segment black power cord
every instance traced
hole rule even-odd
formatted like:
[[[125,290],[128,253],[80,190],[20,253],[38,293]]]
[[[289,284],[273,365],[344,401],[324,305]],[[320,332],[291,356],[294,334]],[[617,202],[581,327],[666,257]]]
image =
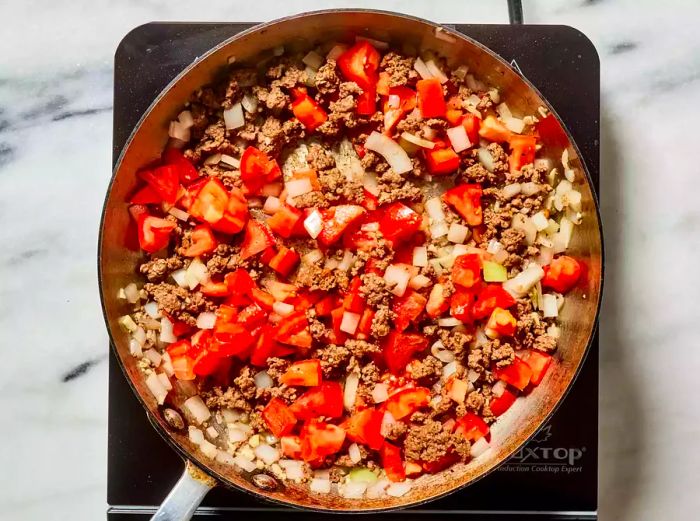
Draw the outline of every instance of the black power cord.
[[[510,24],[518,25],[523,23],[523,13],[522,4],[521,0],[508,0],[508,6],[509,18]]]

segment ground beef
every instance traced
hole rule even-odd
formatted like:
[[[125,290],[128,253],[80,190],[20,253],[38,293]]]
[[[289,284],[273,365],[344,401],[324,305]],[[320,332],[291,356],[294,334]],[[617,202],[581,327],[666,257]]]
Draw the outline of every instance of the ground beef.
[[[189,325],[194,326],[196,323],[196,318],[198,314],[204,311],[212,311],[216,309],[216,305],[210,301],[199,291],[191,291],[173,284],[163,282],[159,283],[149,283],[145,284],[144,288],[148,295],[155,300],[160,310],[169,316],[182,321]]]
[[[493,159],[494,166],[493,171],[496,175],[501,174],[499,175],[505,176],[509,171],[509,167],[508,156],[500,144],[496,143],[491,143],[485,148],[490,152]]]
[[[443,365],[439,360],[432,356],[429,355],[422,360],[414,360],[409,363],[408,367],[408,371],[411,377],[416,380],[424,380],[432,382],[441,377]]]
[[[533,311],[531,301],[527,298],[517,300],[515,315],[517,319],[517,326],[515,339],[521,344],[522,348],[533,348],[538,337],[545,336],[546,324],[539,314]],[[547,344],[540,343],[540,347],[545,347]],[[544,340],[540,342],[551,343],[550,341]]]
[[[357,97],[362,93],[362,89],[353,82],[342,82],[339,87],[338,100],[330,103],[327,121],[317,128],[317,132],[328,137],[336,137],[346,128],[350,129],[356,127],[358,123],[358,117],[355,109],[357,102]]]
[[[392,295],[387,287],[386,280],[375,273],[365,273],[360,276],[362,283],[359,289],[360,294],[365,300],[368,306],[374,309],[384,306],[385,307],[389,305],[392,299]]]
[[[349,181],[344,174],[340,172],[337,168],[332,168],[318,173],[319,181],[321,185],[323,194],[327,201],[332,202],[344,201],[345,202],[360,202],[364,199],[362,183],[354,181]]]
[[[336,72],[336,62],[333,60],[329,60],[319,68],[314,78],[314,83],[319,93],[326,95],[333,94],[339,90],[340,80]]]
[[[290,100],[288,96],[278,87],[270,88],[270,89],[260,86],[255,86],[253,89],[253,95],[257,98],[259,103],[265,106],[269,110],[276,114],[280,113],[285,108],[289,106]]]
[[[463,436],[449,432],[440,422],[429,420],[423,425],[409,428],[404,445],[406,460],[425,462],[436,462],[448,454],[457,454],[463,462],[469,457],[470,444]]]
[[[320,341],[324,341],[328,336],[330,332],[330,329],[326,327],[323,323],[314,317],[308,317],[309,325],[309,329],[312,336],[315,340]]]
[[[557,342],[556,338],[546,334],[536,336],[531,348],[545,352],[550,352],[555,350],[557,346]]]
[[[245,68],[239,68],[232,71],[229,76],[228,83],[226,84],[224,96],[221,104],[224,109],[228,109],[241,100],[243,96],[243,89],[247,87],[252,87],[257,81],[257,73],[255,69]]]
[[[378,178],[378,186],[379,190],[378,203],[382,205],[401,200],[420,200],[422,197],[422,190],[404,175],[398,174],[389,169]]]
[[[493,182],[495,176],[490,172],[480,163],[476,163],[463,171],[459,179],[459,183],[478,183]]]
[[[213,253],[211,258],[207,262],[207,270],[212,275],[220,274],[224,272],[233,271],[239,267],[240,263],[240,259],[239,254],[240,248],[225,244],[219,244]]]
[[[290,362],[286,360],[281,358],[272,357],[267,359],[267,367],[266,371],[275,383],[279,385],[279,379],[286,371],[290,364]]]
[[[406,132],[414,135],[418,135],[421,131],[423,127],[423,119],[417,114],[409,113],[408,115],[399,121],[396,128],[399,133]]]
[[[325,377],[337,376],[346,372],[347,363],[351,354],[349,349],[342,345],[329,344],[322,347],[313,352],[311,358],[315,358],[320,360],[321,366]]]
[[[336,164],[333,156],[327,149],[316,143],[313,143],[308,146],[308,151],[306,159],[310,167],[318,172],[335,168]]]
[[[395,317],[395,313],[386,306],[379,306],[372,321],[371,330],[372,335],[378,338],[388,335],[391,330],[391,322]]]
[[[485,351],[486,352],[490,351],[490,358],[491,362],[495,362],[496,367],[504,367],[510,365],[515,358],[514,349],[512,345],[499,339],[494,339],[489,342],[488,347]]]
[[[410,57],[405,57],[393,51],[390,51],[382,57],[379,69],[389,73],[389,86],[413,85],[419,79],[418,75],[413,66],[414,62],[414,58]]]
[[[369,259],[372,259],[375,265],[378,270],[385,270],[393,258],[394,253],[388,241],[384,239],[380,232],[367,232],[367,236],[371,246],[367,249],[362,249],[357,252],[356,266],[354,265],[350,274],[356,275]]]
[[[361,380],[364,384],[369,385],[375,384],[380,381],[381,371],[374,362],[370,361],[365,365],[361,369]]]
[[[296,284],[304,287],[308,287],[311,291],[320,290],[329,291],[336,288],[344,290],[348,287],[349,282],[347,273],[340,270],[330,270],[316,264],[303,263],[297,272]]]
[[[512,220],[512,216],[511,211],[503,208],[496,210],[490,207],[483,210],[483,224],[485,225],[486,229],[481,236],[481,240],[478,246],[485,249],[491,239],[500,239],[503,232],[509,228]]]
[[[407,424],[401,421],[397,421],[391,425],[386,435],[386,439],[390,440],[395,442],[404,436],[408,432],[408,428]]]
[[[486,390],[482,388],[473,391],[468,394],[464,404],[467,409],[477,414],[482,413],[485,405],[487,405],[488,401],[486,394]]]
[[[294,203],[295,207],[300,209],[309,208],[328,208],[331,204],[322,191],[313,191],[294,197]]]
[[[139,271],[151,282],[159,282],[163,280],[172,272],[185,266],[182,258],[178,256],[172,256],[167,258],[154,258],[144,263],[139,267]]]
[[[376,344],[362,340],[350,339],[345,342],[345,346],[350,352],[354,356],[358,358],[365,357],[373,353],[381,353],[382,351],[380,347]]]
[[[234,387],[229,387],[224,391],[222,387],[216,386],[210,390],[201,392],[201,396],[208,408],[216,409],[220,408],[239,409],[248,412],[252,411],[253,408],[251,404],[243,395],[240,390]]]
[[[251,399],[255,397],[256,391],[256,385],[253,376],[258,371],[253,369],[249,366],[244,366],[240,371],[234,380],[234,384],[240,391],[242,396],[247,399]]]
[[[204,131],[202,138],[197,144],[192,152],[192,158],[196,163],[212,154],[220,152],[230,154],[236,154],[237,148],[231,143],[227,141],[226,132],[226,128],[222,118],[209,125]]]
[[[439,328],[438,335],[445,348],[453,352],[457,360],[463,360],[465,356],[469,353],[470,343],[473,338],[470,334],[452,329]]]

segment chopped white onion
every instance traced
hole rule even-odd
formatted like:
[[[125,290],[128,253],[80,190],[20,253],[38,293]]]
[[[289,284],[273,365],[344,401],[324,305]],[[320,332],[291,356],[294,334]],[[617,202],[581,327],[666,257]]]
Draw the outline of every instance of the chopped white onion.
[[[192,290],[200,284],[208,280],[209,276],[206,266],[198,258],[194,258],[187,268],[185,274],[185,281],[190,290]]]
[[[331,489],[331,482],[329,479],[325,479],[313,478],[310,483],[309,487],[311,491],[317,493],[322,494],[326,494],[330,493]]]
[[[308,178],[302,178],[300,179],[294,179],[286,182],[285,187],[287,191],[287,195],[290,199],[313,191],[313,188],[311,182]]]
[[[415,290],[424,288],[428,286],[432,281],[425,275],[420,274],[410,279],[409,284],[410,287]]]
[[[140,326],[138,326],[136,330],[133,333],[133,338],[142,346],[145,344],[147,336],[145,330]]]
[[[502,287],[512,295],[517,298],[525,296],[544,276],[544,271],[538,264],[530,264],[528,267],[513,278],[503,283]]]
[[[152,364],[154,367],[158,367],[160,365],[162,356],[154,349],[147,349],[143,354]]]
[[[184,222],[188,221],[190,217],[189,213],[181,209],[174,206],[167,210],[169,214]]]
[[[483,437],[472,443],[470,450],[470,454],[472,458],[476,458],[487,451],[491,447],[485,437]]]
[[[386,489],[391,483],[388,479],[384,478],[379,480],[367,488],[366,495],[367,498],[375,499],[383,497],[386,493]]]
[[[428,265],[428,257],[427,248],[424,246],[419,246],[413,248],[412,262],[413,266],[420,267],[424,267]]]
[[[330,469],[317,469],[313,471],[313,477],[319,479],[330,480]]]
[[[367,488],[367,483],[362,481],[354,482],[356,481],[349,481],[339,486],[339,493],[342,497],[351,499],[355,499],[362,498]]]
[[[438,325],[441,327],[453,327],[457,326],[462,325],[462,322],[458,319],[454,317],[446,317],[444,318],[440,318],[438,321]]]
[[[473,369],[469,369],[467,373],[467,381],[473,384],[475,382],[479,379],[479,373],[477,372]]]
[[[478,158],[481,163],[489,172],[493,172],[495,168],[495,161],[490,151],[486,147],[482,147],[478,149]]]
[[[432,141],[427,140],[413,134],[406,132],[401,133],[401,137],[410,143],[423,148],[429,149],[433,149],[436,144]]]
[[[203,454],[210,458],[215,458],[218,454],[218,450],[216,446],[207,440],[204,440],[199,447]]]
[[[135,283],[129,283],[124,289],[124,291],[127,302],[134,304],[134,303],[138,302],[139,298],[139,292],[138,288]]]
[[[506,118],[502,118],[504,125],[511,131],[517,134],[521,134],[524,129],[525,125],[522,119],[511,117]]]
[[[240,166],[240,160],[226,154],[221,154],[221,158],[220,162],[229,166],[233,168],[239,168]]]
[[[322,229],[322,218],[320,213],[318,210],[314,209],[305,219],[303,224],[305,229],[309,234],[311,238],[316,239],[320,233]]]
[[[199,395],[195,395],[185,400],[182,406],[183,410],[191,416],[200,425],[211,417],[211,413]]]
[[[166,317],[162,317],[160,323],[161,326],[159,339],[163,342],[168,343],[172,343],[178,341],[173,332],[173,323]]]
[[[357,313],[346,311],[344,311],[341,322],[340,326],[340,330],[349,334],[354,335],[357,329],[361,316]]]
[[[335,44],[331,49],[326,56],[326,60],[332,60],[336,61],[339,56],[345,52],[348,48],[348,46],[343,44]]]
[[[161,405],[163,404],[168,391],[160,380],[155,372],[152,372],[146,379],[145,383],[155,398],[158,404]]]
[[[274,302],[272,307],[273,311],[283,317],[291,315],[294,311],[294,307],[292,304],[281,302]]]
[[[457,126],[447,129],[446,133],[454,150],[454,151],[458,153],[471,147],[472,145],[468,137],[465,127],[461,125],[457,125]]]
[[[375,403],[381,403],[387,400],[388,396],[388,385],[383,383],[377,383],[372,391],[372,397]]]
[[[216,321],[216,317],[215,313],[211,312],[201,312],[197,317],[196,322],[196,326],[201,329],[213,329]]]
[[[439,197],[434,197],[425,202],[425,208],[432,222],[445,222],[445,214],[442,205],[442,203]]]
[[[230,109],[224,110],[223,114],[225,125],[227,130],[230,130],[242,127],[245,125],[245,121],[242,104],[240,102],[233,105]]]
[[[431,75],[435,78],[439,80],[441,84],[447,83],[448,78],[440,68],[435,62],[435,61],[431,59],[424,62],[426,67]]]
[[[395,173],[402,174],[411,171],[413,167],[412,161],[403,148],[389,137],[374,130],[368,137],[365,143],[365,148],[373,151],[383,156]]]
[[[542,246],[540,249],[540,252],[536,262],[541,266],[545,266],[551,264],[554,255],[554,251],[553,247]]]
[[[432,238],[437,239],[446,235],[450,232],[446,222],[442,221],[438,222],[434,222],[430,225],[429,230]]]
[[[511,224],[511,228],[523,231],[525,235],[525,239],[528,245],[534,244],[537,234],[537,229],[530,218],[520,213],[516,213],[513,217]]]
[[[440,361],[444,363],[450,363],[454,361],[455,357],[454,353],[446,348],[442,342],[438,339],[431,347],[431,354]]]
[[[433,140],[437,137],[438,133],[436,129],[432,128],[427,125],[424,125],[422,130],[427,139]]]
[[[324,58],[315,51],[311,50],[303,57],[302,62],[313,69],[318,70],[323,64]]]
[[[554,253],[563,253],[568,247],[573,233],[574,225],[568,218],[562,217],[559,224],[560,228],[558,232],[553,236]]]
[[[244,109],[249,113],[256,113],[258,105],[258,101],[257,97],[256,97],[251,94],[245,94],[242,99],[241,104]]]
[[[345,250],[343,258],[340,262],[338,266],[339,270],[347,272],[353,265],[355,260],[355,255],[349,250]]]
[[[395,482],[390,484],[386,490],[387,495],[394,497],[402,497],[411,490],[412,486],[412,482],[408,481],[404,481],[402,482]]]
[[[280,459],[280,454],[278,450],[269,445],[265,444],[259,444],[254,450],[256,457],[262,460],[265,464],[270,465],[276,462]]]
[[[555,295],[551,294],[544,294],[542,297],[543,304],[542,306],[543,316],[546,318],[556,318],[558,315],[558,310],[557,299]]]
[[[195,426],[188,426],[188,437],[191,442],[197,445],[199,445],[205,440],[203,431]]]
[[[248,439],[248,433],[240,429],[236,428],[229,428],[228,433],[229,441],[234,444],[242,442]]]
[[[335,270],[337,267],[339,263],[337,259],[331,257],[331,258],[326,259],[326,261],[324,265],[324,269],[329,270]]]
[[[166,350],[161,356],[161,367],[166,375],[171,378],[174,374],[174,369],[172,365],[172,361],[169,355]]]
[[[171,276],[176,283],[180,287],[187,287],[186,276],[186,269],[179,269],[172,272]],[[157,318],[156,316],[152,318]]]
[[[373,195],[378,197],[380,190],[377,179],[376,175],[372,172],[366,172],[362,177],[363,188]]]
[[[507,118],[512,117],[512,114],[506,102],[503,102],[496,106],[496,111],[501,118]]]
[[[234,457],[230,454],[222,450],[218,450],[216,457],[216,461],[222,464],[233,466],[235,463]]]
[[[185,127],[181,122],[177,121],[171,121],[169,125],[168,135],[175,140],[185,142],[189,142],[191,136],[190,129]]]
[[[448,241],[455,243],[460,244],[464,243],[467,238],[469,234],[469,228],[465,226],[458,223],[452,223],[449,228],[447,236]]]
[[[458,365],[457,361],[453,361],[448,363],[443,367],[442,375],[444,380],[445,379],[446,380],[457,371],[458,367]]]
[[[189,110],[184,110],[178,115],[177,119],[183,127],[187,129],[191,128],[194,124],[194,120],[192,114]]]
[[[502,380],[498,380],[492,387],[492,394],[497,397],[501,397],[504,392],[506,388],[506,382]]]
[[[246,459],[243,456],[239,455],[234,458],[234,463],[243,470],[247,472],[252,472],[257,468],[255,463]]]
[[[352,443],[348,448],[348,454],[352,462],[356,464],[360,462],[361,460],[361,453],[359,447],[356,443]]]
[[[403,296],[406,290],[410,276],[409,272],[404,266],[392,264],[388,266],[384,274],[384,279],[387,283],[390,289],[391,293],[399,297]]]
[[[502,246],[500,242],[494,239],[491,239],[487,247],[487,253],[491,254],[495,254],[502,249]]]
[[[549,225],[548,219],[542,210],[533,215],[531,219],[538,232],[546,229]]]
[[[527,183],[522,183],[521,187],[522,193],[526,196],[530,196],[538,193],[542,190],[539,184],[532,182],[525,182]]]
[[[129,350],[131,355],[135,357],[139,358],[144,355],[143,354],[142,350],[142,346],[135,338],[131,338],[129,344]]]
[[[455,76],[463,80],[466,76],[468,72],[468,66],[464,65],[460,65],[460,66],[453,70],[452,73]]]
[[[288,479],[295,481],[301,481],[305,477],[304,466],[304,462],[290,459],[281,459],[277,462],[284,470]]]
[[[218,153],[212,155],[207,157],[204,161],[204,165],[216,165],[220,163],[222,154]]]
[[[429,79],[433,78],[433,76],[426,64],[420,57],[417,57],[414,63],[414,68],[418,73],[422,79]]]
[[[521,193],[522,189],[522,185],[519,183],[515,183],[504,186],[501,190],[501,194],[504,199],[508,200],[512,198]]]
[[[355,372],[351,372],[347,377],[345,381],[343,394],[343,398],[344,406],[346,410],[351,411],[354,407],[356,400],[359,383],[359,375]]]
[[[256,373],[254,377],[254,381],[256,388],[261,389],[265,389],[273,387],[274,383],[272,379],[269,374],[265,371],[261,371]]]
[[[271,215],[277,212],[281,207],[281,203],[278,197],[270,196],[265,200],[263,207],[263,211],[267,214]]]
[[[303,256],[303,261],[308,264],[314,264],[323,260],[324,256],[323,252],[318,249],[314,249],[316,250],[312,250]]]

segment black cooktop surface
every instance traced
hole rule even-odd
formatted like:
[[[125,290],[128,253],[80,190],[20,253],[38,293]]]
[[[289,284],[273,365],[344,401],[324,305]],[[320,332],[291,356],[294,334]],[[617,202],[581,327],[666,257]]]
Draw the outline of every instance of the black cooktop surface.
[[[598,398],[598,340],[597,334],[580,374],[567,397],[549,422],[534,439],[496,471],[466,489],[434,502],[398,513],[372,515],[372,519],[426,519],[436,515],[496,519],[514,519],[526,515],[528,519],[595,519],[597,506]],[[599,61],[594,47],[586,37],[572,28],[560,26],[500,25],[455,25],[456,29],[489,47],[510,62],[540,90],[567,124],[586,161],[597,188],[599,177]],[[183,462],[150,425],[110,350],[108,469],[108,520],[148,519],[183,471]],[[139,119],[160,91],[189,63],[215,45],[253,24],[152,23],[136,28],[125,37],[115,54],[113,158],[114,162]],[[267,519],[283,511],[280,507],[262,502],[245,493],[217,487],[207,495],[195,517]],[[284,516],[297,519],[321,518],[327,515],[284,510]]]

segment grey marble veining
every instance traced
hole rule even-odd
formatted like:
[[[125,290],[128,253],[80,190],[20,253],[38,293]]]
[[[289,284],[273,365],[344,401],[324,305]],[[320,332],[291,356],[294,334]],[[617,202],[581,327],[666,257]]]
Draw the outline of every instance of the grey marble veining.
[[[401,11],[444,22],[505,23],[505,1],[419,2],[412,0],[337,2],[259,0],[255,5],[219,0],[208,2],[206,9],[192,9],[195,4],[159,1],[126,2],[61,0],[48,3],[18,2],[0,4],[0,161],[0,344],[4,361],[0,366],[0,403],[5,419],[0,430],[0,463],[9,474],[0,490],[4,519],[96,519],[105,515],[107,344],[97,293],[95,256],[98,221],[111,163],[112,56],[118,42],[130,28],[150,20],[267,20],[299,11],[352,5]],[[700,171],[695,158],[700,101],[700,4],[688,1],[576,0],[523,0],[526,23],[564,23],[579,28],[593,40],[601,57],[602,99],[602,205],[608,259],[605,303],[601,327],[600,470],[601,519],[624,520],[697,519],[700,497],[694,490],[700,485],[700,419],[695,372],[700,365],[697,326],[700,316],[693,292],[700,284],[695,254],[700,250]]]

